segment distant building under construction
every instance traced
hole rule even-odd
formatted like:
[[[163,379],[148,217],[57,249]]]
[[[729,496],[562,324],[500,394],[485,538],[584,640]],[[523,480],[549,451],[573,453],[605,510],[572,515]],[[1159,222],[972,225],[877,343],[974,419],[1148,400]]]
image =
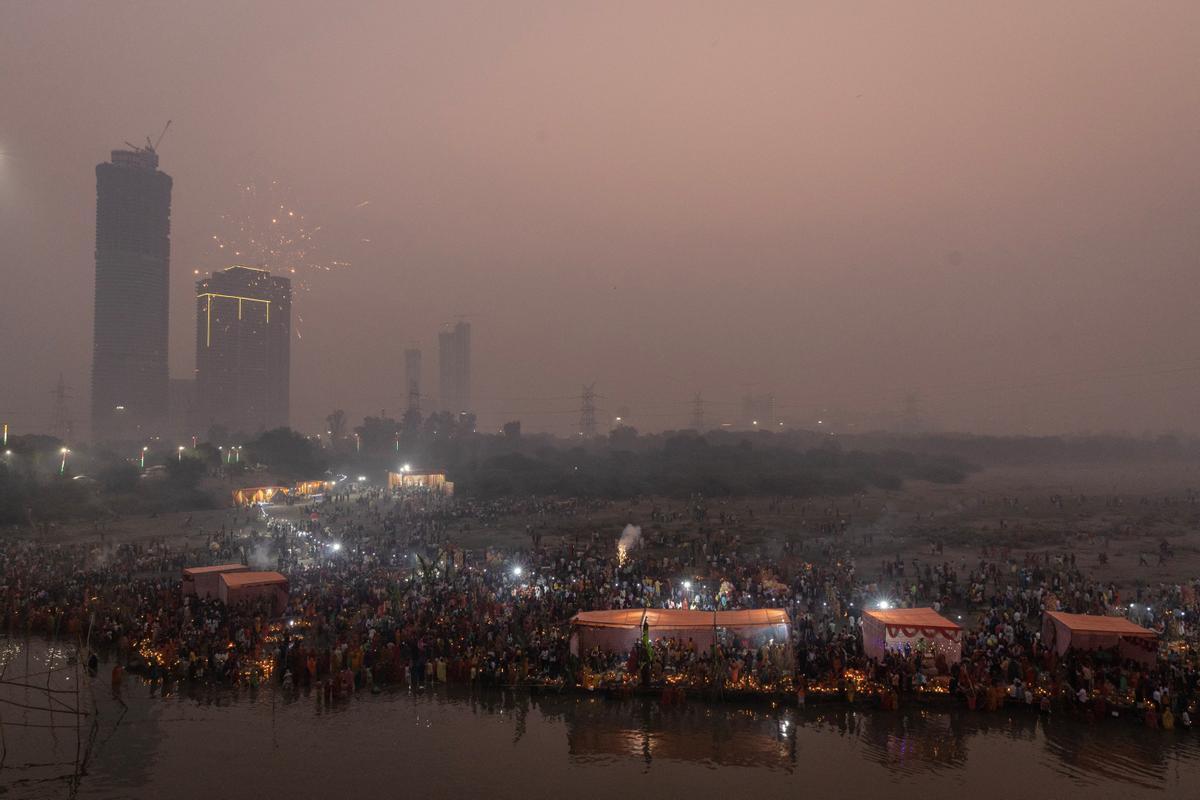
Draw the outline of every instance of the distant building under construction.
[[[111,151],[111,161],[96,166],[96,218],[94,324],[91,404],[91,435],[96,442],[149,437],[167,422],[168,410],[168,332],[171,177],[158,169],[158,155],[150,144],[143,148]]]

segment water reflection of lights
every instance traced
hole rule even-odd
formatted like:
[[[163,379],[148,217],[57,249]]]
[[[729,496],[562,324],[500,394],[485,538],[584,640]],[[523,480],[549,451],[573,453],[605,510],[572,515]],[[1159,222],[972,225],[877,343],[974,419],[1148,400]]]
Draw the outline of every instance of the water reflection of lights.
[[[660,712],[657,702],[616,703],[590,698],[573,703],[566,713],[569,751],[572,758],[593,763],[611,762],[614,758],[634,759],[650,765],[654,760],[777,769],[791,772],[795,767],[795,731],[791,718],[784,712],[747,709],[716,708],[700,705],[679,706]]]

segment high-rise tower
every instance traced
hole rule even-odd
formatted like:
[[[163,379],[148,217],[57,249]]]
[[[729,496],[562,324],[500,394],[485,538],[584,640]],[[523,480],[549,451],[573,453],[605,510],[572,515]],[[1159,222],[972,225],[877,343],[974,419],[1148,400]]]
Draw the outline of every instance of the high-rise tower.
[[[288,424],[290,399],[290,320],[291,284],[289,279],[272,275],[263,268],[234,266],[197,281],[196,402],[201,433],[215,425],[248,435]]]
[[[158,155],[149,143],[145,148],[111,151],[111,161],[96,166],[97,190],[95,265],[95,301],[92,382],[92,439],[98,441],[144,438],[155,433],[166,421],[168,410],[168,325],[171,177],[158,169]]]
[[[442,410],[457,415],[471,410],[471,388],[470,384],[471,366],[470,348],[471,328],[470,324],[461,320],[451,330],[439,332],[438,341],[439,373],[439,405]]]

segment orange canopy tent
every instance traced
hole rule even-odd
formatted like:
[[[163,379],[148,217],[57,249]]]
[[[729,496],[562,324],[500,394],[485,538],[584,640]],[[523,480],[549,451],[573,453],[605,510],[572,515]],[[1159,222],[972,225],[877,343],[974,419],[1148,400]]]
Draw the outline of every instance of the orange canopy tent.
[[[870,658],[881,660],[888,650],[901,650],[905,645],[918,650],[924,641],[937,653],[944,655],[949,663],[961,661],[962,627],[927,607],[911,608],[866,610],[863,614],[863,637],[864,651]]]
[[[618,628],[639,627],[646,613],[647,609],[621,609],[619,610],[583,611],[576,614],[571,621],[573,626],[578,626],[596,628]]]
[[[251,571],[234,573],[220,573],[219,580],[218,595],[221,601],[230,606],[243,602],[252,601],[265,597],[271,600],[273,614],[279,615],[287,605],[289,584],[286,577],[275,571]]]
[[[1123,617],[1117,617],[1048,611],[1044,614],[1042,635],[1043,641],[1061,655],[1072,649],[1085,651],[1118,648],[1121,657],[1151,664],[1157,657],[1158,634]]]
[[[194,595],[204,598],[215,598],[219,596],[219,589],[220,575],[224,573],[243,572],[250,570],[247,566],[239,563],[183,568],[182,573],[182,594],[187,595]]]
[[[621,652],[629,649],[640,639],[643,623],[648,625],[650,638],[675,638],[692,641],[697,648],[706,648],[715,643],[718,630],[724,630],[738,637],[759,640],[772,638],[780,642],[788,642],[791,621],[784,609],[756,609],[725,611],[709,611],[682,609],[619,609],[580,612],[572,618],[572,647],[589,650],[595,647],[612,652]]]

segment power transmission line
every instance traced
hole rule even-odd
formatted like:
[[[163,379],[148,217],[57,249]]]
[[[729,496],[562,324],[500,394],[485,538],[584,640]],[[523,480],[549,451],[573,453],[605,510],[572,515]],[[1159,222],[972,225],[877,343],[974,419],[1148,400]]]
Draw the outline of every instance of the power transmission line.
[[[70,387],[66,386],[63,374],[60,373],[56,386],[50,393],[54,401],[51,429],[54,435],[62,441],[71,441],[74,424],[70,418],[67,401],[72,398]]]
[[[597,433],[596,410],[595,399],[596,401],[595,383],[583,386],[580,398],[579,425],[580,436],[590,439],[595,437]]]

